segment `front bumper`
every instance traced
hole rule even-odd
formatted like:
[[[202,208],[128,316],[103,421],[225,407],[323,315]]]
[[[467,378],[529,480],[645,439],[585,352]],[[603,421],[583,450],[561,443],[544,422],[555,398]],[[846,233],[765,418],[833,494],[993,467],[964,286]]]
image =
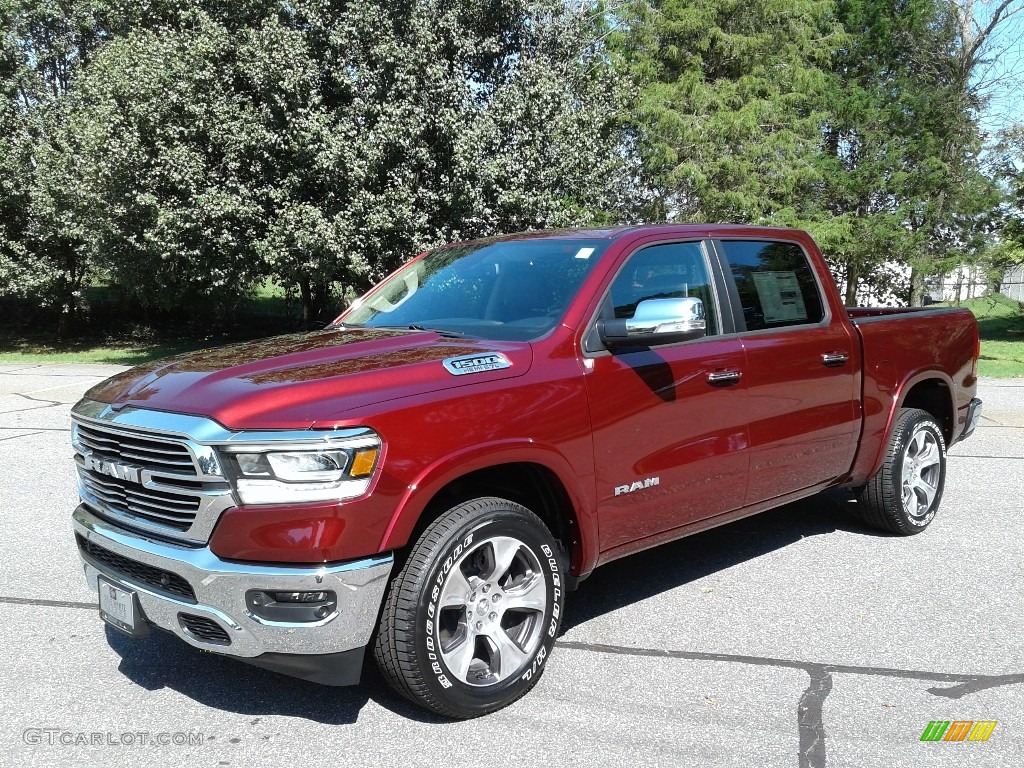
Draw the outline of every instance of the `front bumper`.
[[[97,578],[102,575],[135,591],[145,621],[174,634],[194,647],[235,657],[253,664],[316,680],[318,675],[293,671],[315,667],[315,657],[325,658],[353,651],[360,661],[373,632],[394,559],[389,553],[335,565],[309,566],[288,566],[227,562],[215,556],[208,547],[195,548],[175,545],[126,532],[97,517],[83,504],[73,512],[73,525],[80,542],[79,550],[89,588],[98,590]],[[292,592],[331,590],[337,594],[337,610],[319,621],[300,623],[269,621],[253,614],[245,603],[248,590]],[[216,624],[227,638],[210,640],[208,632],[194,633],[195,618]],[[101,549],[89,554],[81,545],[83,541]]]

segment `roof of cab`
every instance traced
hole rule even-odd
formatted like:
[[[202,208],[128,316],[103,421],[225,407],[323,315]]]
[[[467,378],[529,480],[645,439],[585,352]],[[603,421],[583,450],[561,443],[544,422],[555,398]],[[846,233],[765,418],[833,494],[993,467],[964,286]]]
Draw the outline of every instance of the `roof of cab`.
[[[697,223],[676,224],[670,223],[656,223],[654,224],[630,225],[614,227],[571,228],[532,230],[477,239],[470,242],[498,242],[525,239],[575,239],[614,240],[628,235],[646,232],[671,235],[704,235],[761,232],[765,234],[794,231],[786,228],[739,224],[719,224]]]

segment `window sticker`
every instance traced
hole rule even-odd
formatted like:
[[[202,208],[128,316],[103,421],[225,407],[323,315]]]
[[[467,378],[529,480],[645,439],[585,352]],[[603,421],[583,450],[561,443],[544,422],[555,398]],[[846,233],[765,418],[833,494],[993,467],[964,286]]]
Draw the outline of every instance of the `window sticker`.
[[[579,249],[575,255],[575,258],[580,259],[588,259],[594,252],[596,248],[590,247],[584,247]]]
[[[795,271],[770,271],[766,272],[753,272],[753,279],[762,307],[765,323],[776,323],[808,320],[808,316]]]

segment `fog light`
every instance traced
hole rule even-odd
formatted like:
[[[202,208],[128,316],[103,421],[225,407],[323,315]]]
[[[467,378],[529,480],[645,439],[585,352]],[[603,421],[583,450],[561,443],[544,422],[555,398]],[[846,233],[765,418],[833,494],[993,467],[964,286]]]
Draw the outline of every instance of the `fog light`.
[[[322,591],[316,592],[280,592],[276,593],[276,600],[279,602],[303,603],[316,602],[320,602],[326,600],[326,593]]]
[[[252,617],[268,621],[296,624],[317,622],[327,618],[337,612],[337,596],[335,592],[326,590],[312,591],[289,591],[251,590],[246,593],[246,606]]]

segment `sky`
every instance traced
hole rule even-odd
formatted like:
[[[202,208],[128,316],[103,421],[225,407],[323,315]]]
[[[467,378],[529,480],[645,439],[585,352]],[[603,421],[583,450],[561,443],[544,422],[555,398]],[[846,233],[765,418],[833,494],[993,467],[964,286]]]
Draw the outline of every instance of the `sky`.
[[[986,51],[986,62],[979,66],[975,78],[975,83],[981,83],[989,94],[990,98],[981,120],[982,129],[992,134],[1015,123],[1024,123],[1024,0],[1018,0],[1014,5],[1022,8],[1018,13],[1001,24],[993,34]],[[976,4],[977,17],[986,19],[991,10],[992,2]]]

